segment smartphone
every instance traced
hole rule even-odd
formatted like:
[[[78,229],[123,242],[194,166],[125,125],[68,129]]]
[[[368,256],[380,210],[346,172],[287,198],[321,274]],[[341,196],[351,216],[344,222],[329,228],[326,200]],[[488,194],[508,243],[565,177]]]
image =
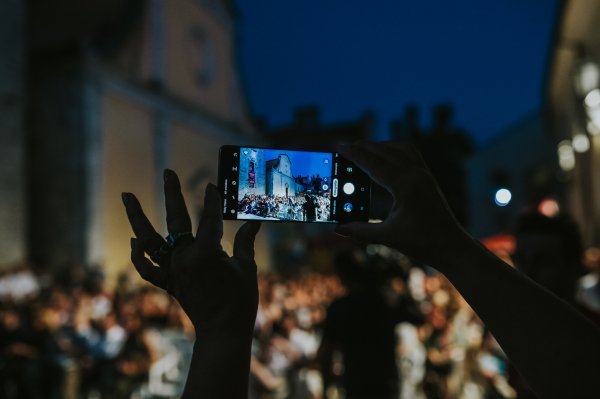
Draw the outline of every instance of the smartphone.
[[[367,174],[350,161],[336,152],[318,152],[244,146],[224,146],[220,148],[219,161],[219,187],[223,200],[223,219],[228,220],[248,220],[319,223],[341,223],[353,221],[368,221],[369,217],[371,189],[371,181]]]

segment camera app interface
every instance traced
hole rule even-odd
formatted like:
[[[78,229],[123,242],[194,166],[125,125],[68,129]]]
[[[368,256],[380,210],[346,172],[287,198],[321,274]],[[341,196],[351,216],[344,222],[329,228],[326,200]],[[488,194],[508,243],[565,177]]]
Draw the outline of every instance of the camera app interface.
[[[241,148],[239,158],[239,177],[238,190],[237,219],[279,220],[307,222],[330,222],[331,196],[332,153],[328,153],[252,148]]]
[[[220,150],[219,184],[223,198],[223,218],[230,220],[261,220],[295,222],[315,222],[326,223],[368,220],[370,197],[370,179],[366,174],[338,153],[301,151],[250,147],[224,146]]]

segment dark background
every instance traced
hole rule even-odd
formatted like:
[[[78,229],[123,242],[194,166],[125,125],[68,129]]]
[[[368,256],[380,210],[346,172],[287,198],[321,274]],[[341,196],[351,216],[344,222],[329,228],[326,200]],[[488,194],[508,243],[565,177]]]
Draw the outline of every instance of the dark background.
[[[509,1],[420,1],[404,2],[387,0],[379,2],[315,0],[276,2],[241,0],[237,2],[240,14],[239,30],[242,72],[245,78],[250,104],[255,114],[266,116],[270,125],[280,125],[290,120],[294,106],[309,104],[320,106],[324,123],[354,118],[368,108],[374,110],[378,118],[377,138],[384,139],[388,137],[387,123],[399,116],[406,104],[413,103],[422,107],[421,123],[429,124],[428,108],[438,103],[451,103],[455,106],[456,123],[467,130],[480,145],[524,115],[539,108],[542,101],[542,89],[548,61],[557,4],[555,0]]]

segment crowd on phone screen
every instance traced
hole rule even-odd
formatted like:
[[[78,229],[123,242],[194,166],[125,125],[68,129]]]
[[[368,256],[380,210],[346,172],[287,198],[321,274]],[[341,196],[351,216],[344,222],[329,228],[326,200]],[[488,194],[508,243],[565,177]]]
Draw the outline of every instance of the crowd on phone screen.
[[[193,327],[176,302],[162,291],[143,284],[130,273],[122,274],[112,291],[106,289],[100,269],[71,264],[54,274],[34,273],[29,265],[22,265],[0,275],[0,398],[174,398],[180,394],[185,381],[193,343]],[[427,268],[412,266],[406,259],[383,247],[366,247],[363,256],[385,258],[387,263],[402,265],[402,273],[390,273],[380,281],[379,292],[390,306],[407,297],[423,317],[419,323],[402,322],[395,327],[398,382],[398,398],[511,398],[517,395],[503,353],[471,309],[443,276]],[[344,353],[334,353],[328,370],[324,370],[319,351],[328,309],[335,301],[348,295],[348,290],[335,274],[319,274],[308,268],[292,277],[268,273],[259,273],[259,305],[253,343],[249,397],[253,399],[306,398],[344,398]],[[578,280],[576,297],[590,312],[600,312],[600,250],[592,249],[587,252],[588,273]],[[325,385],[323,372],[331,375]]]
[[[295,221],[328,221],[330,214],[330,201],[329,197],[303,193],[295,196],[284,196],[245,194],[238,202],[239,213],[273,219]]]

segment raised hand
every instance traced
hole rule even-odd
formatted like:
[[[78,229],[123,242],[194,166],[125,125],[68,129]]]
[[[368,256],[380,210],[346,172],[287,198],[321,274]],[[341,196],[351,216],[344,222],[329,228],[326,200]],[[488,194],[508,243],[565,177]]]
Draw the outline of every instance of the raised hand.
[[[209,184],[206,189],[204,208],[195,238],[191,233],[192,225],[184,200],[177,175],[172,170],[164,170],[164,186],[168,233],[176,240],[171,252],[163,246],[169,245],[155,230],[145,215],[137,198],[132,193],[123,193],[123,199],[129,220],[137,238],[131,238],[131,259],[141,277],[157,286],[166,290],[178,300],[197,330],[217,329],[222,333],[224,328],[252,330],[256,313],[257,303],[256,265],[254,261],[254,238],[260,227],[259,222],[250,222],[241,227],[236,236],[233,257],[228,256],[220,245],[223,232],[223,225],[219,193],[215,185]],[[143,253],[150,255],[159,263],[156,267]]]
[[[446,254],[460,243],[470,240],[453,215],[435,180],[417,150],[409,145],[397,143],[383,143],[361,142],[363,143],[338,147],[339,152],[367,172],[374,181],[389,191],[393,198],[392,208],[386,219],[380,223],[368,223],[354,222],[338,226],[337,232],[365,242],[380,243],[394,248],[418,260],[431,264],[437,264],[439,254]]]
[[[204,208],[195,237],[191,232],[192,227],[177,175],[172,170],[164,170],[164,185],[168,235],[166,240],[157,232],[145,215],[137,198],[132,193],[123,193],[122,197],[130,223],[136,237],[131,239],[131,260],[142,278],[167,291],[176,298],[195,326],[197,339],[192,366],[186,387],[185,397],[245,397],[250,358],[251,336],[255,320],[258,302],[256,267],[254,259],[254,239],[260,227],[259,222],[247,222],[236,233],[232,258],[223,250],[220,243],[223,233],[223,226],[220,196],[216,187],[210,183],[206,189]],[[227,383],[226,378],[238,379],[233,386]]]
[[[511,361],[539,397],[550,398],[580,397],[585,398],[597,397],[600,390],[600,381],[597,377],[597,358],[600,351],[600,330],[566,303],[493,255],[466,233],[456,221],[436,183],[417,151],[405,145],[389,143],[363,143],[339,148],[339,152],[353,161],[394,196],[394,204],[388,217],[382,223],[349,223],[338,227],[338,232],[366,242],[381,243],[395,248],[442,271],[463,296],[494,335]]]

